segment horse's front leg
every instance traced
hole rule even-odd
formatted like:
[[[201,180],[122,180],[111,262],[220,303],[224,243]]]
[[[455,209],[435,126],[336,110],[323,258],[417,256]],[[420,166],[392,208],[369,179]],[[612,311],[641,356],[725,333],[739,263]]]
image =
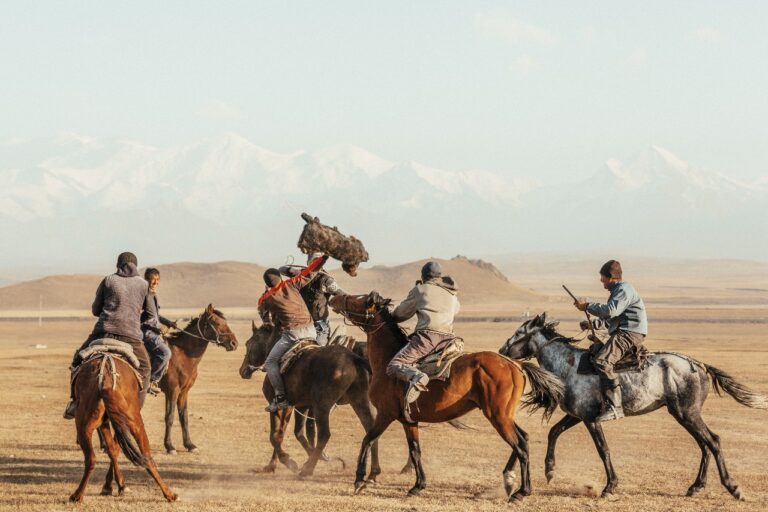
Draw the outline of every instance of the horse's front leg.
[[[164,446],[168,454],[176,456],[177,452],[171,440],[172,432],[172,428],[174,420],[175,408],[178,396],[178,389],[176,388],[171,391],[165,392],[165,423]]]
[[[555,450],[557,441],[560,435],[567,430],[580,423],[582,420],[574,416],[566,415],[551,428],[548,435],[548,442],[545,463],[545,473],[548,484],[554,476],[555,464]]]
[[[419,441],[419,428],[417,423],[403,423],[409,449],[409,454],[415,468],[416,477],[416,481],[414,485],[408,492],[408,496],[418,496],[423,489],[426,488],[426,479],[421,462],[421,453]]]
[[[604,434],[602,427],[599,423],[585,421],[585,425],[589,431],[598,452],[603,462],[607,477],[607,483],[600,497],[606,498],[610,498],[613,494],[618,483],[618,479],[614,470],[610,457],[610,452]]]
[[[189,387],[180,393],[178,400],[178,407],[179,419],[182,427],[183,443],[187,450],[192,453],[199,453],[199,450],[192,441],[189,433],[188,410],[188,397]]]
[[[386,430],[394,420],[381,413],[377,415],[373,424],[364,437],[359,454],[356,472],[355,489],[355,494],[359,494],[368,484],[368,480],[366,479],[367,459],[372,446]]]
[[[292,411],[292,407],[287,409],[280,410],[275,413],[270,413],[270,422],[271,426],[270,441],[274,450],[273,459],[276,454],[279,461],[294,472],[298,472],[299,468],[296,462],[282,448],[282,443],[284,440],[285,433],[289,423]]]

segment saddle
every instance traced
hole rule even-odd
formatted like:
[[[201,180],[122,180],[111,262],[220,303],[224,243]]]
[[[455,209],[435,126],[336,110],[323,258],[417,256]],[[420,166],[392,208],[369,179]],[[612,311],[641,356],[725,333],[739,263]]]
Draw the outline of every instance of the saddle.
[[[427,375],[430,380],[447,380],[450,376],[451,364],[464,353],[464,340],[458,336],[447,341],[442,348],[424,357],[416,363],[416,368]]]
[[[633,371],[637,372],[642,371],[645,367],[649,353],[644,346],[633,346],[614,366],[614,372],[619,373]],[[589,348],[587,352],[580,357],[577,368],[577,373],[584,375],[596,375],[597,373],[593,365],[593,359],[604,345],[602,342],[594,342]]]
[[[305,352],[316,349],[320,347],[314,339],[305,339],[299,341],[282,356],[280,360],[280,373],[285,374]]]

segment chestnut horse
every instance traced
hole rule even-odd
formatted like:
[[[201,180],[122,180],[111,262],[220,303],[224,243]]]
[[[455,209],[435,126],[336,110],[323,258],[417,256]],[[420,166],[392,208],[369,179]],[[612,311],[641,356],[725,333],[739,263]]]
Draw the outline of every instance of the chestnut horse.
[[[84,474],[78,487],[69,499],[74,502],[81,502],[89,479],[94,469],[96,457],[92,441],[93,431],[98,427],[111,463],[101,494],[111,496],[113,478],[117,484],[120,497],[126,488],[124,478],[117,462],[120,449],[133,464],[144,467],[156,482],[168,501],[175,501],[177,497],[164,482],[159,474],[151,454],[149,442],[140,412],[139,395],[139,380],[128,362],[110,354],[92,358],[82,364],[74,384],[74,393],[78,403],[75,416],[78,443],[83,451],[85,462]],[[110,423],[114,431],[114,439],[110,428]]]
[[[174,408],[178,405],[178,414],[182,429],[184,447],[191,452],[196,454],[199,450],[192,441],[189,433],[187,401],[189,392],[196,380],[198,366],[210,343],[222,346],[228,351],[236,350],[238,343],[235,334],[231,331],[223,314],[210,304],[199,317],[192,319],[184,329],[170,334],[167,338],[172,354],[167,370],[160,382],[160,387],[165,396],[165,429],[164,446],[168,454],[177,454],[176,450],[171,440],[171,434],[174,418]]]
[[[518,501],[532,492],[529,471],[529,456],[527,434],[514,422],[519,405],[544,406],[547,414],[553,413],[563,393],[563,387],[559,380],[551,374],[532,365],[518,363],[493,352],[466,353],[453,362],[450,377],[445,381],[432,380],[429,385],[429,391],[422,393],[410,412],[412,423],[405,418],[403,410],[404,384],[386,375],[386,365],[407,342],[406,334],[392,317],[388,309],[391,300],[381,298],[376,291],[363,296],[335,295],[329,302],[333,310],[341,314],[364,331],[367,335],[369,360],[372,371],[369,395],[378,412],[373,427],[368,430],[363,440],[358,460],[354,492],[359,493],[366,485],[365,474],[368,453],[372,443],[381,436],[392,422],[399,421],[403,425],[408,442],[410,457],[416,469],[416,483],[408,492],[409,497],[418,495],[426,486],[419,442],[419,422],[439,423],[457,418],[478,407],[507,444],[513,449],[503,472],[505,490],[510,502]],[[513,465],[519,459],[521,466],[521,486],[513,492]],[[521,401],[528,376],[532,389],[525,401]]]

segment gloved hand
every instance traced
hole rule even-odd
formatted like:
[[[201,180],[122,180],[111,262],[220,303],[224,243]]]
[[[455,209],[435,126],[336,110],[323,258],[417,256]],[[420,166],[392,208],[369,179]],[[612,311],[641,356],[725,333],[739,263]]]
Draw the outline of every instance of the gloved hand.
[[[584,331],[590,329],[590,323],[586,320],[582,320],[579,324],[580,327],[582,331]]]

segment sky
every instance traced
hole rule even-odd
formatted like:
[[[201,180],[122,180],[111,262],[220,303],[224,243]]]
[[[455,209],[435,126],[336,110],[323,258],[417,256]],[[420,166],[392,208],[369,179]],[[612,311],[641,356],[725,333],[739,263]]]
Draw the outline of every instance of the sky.
[[[768,175],[768,65],[767,2],[650,1],[583,2],[416,1],[222,1],[42,2],[4,1],[0,34],[0,140],[42,137],[68,132],[100,137],[127,138],[158,145],[187,143],[233,131],[273,151],[313,150],[339,144],[356,144],[392,161],[413,160],[444,169],[479,169],[554,182],[590,174],[608,158],[627,158],[653,144],[666,147],[693,165],[747,181]]]

